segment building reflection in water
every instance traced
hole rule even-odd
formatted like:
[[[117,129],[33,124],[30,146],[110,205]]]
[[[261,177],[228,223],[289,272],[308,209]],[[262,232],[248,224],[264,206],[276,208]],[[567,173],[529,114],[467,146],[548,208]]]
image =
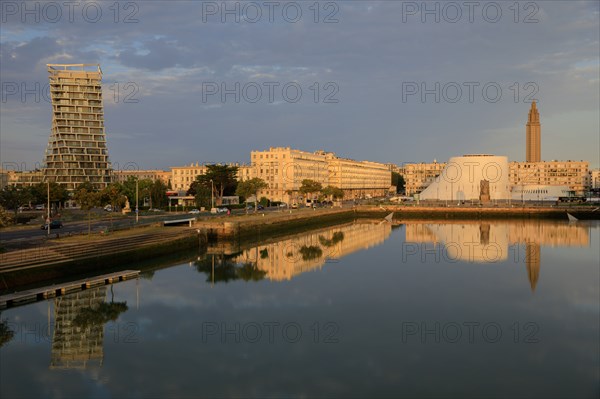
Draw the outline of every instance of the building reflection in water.
[[[392,227],[390,223],[378,221],[363,221],[314,230],[285,239],[245,248],[220,246],[210,247],[206,257],[198,260],[195,264],[198,270],[208,275],[207,282],[225,282],[239,279],[256,281],[262,279],[277,281],[289,280],[299,274],[309,271],[320,270],[325,263],[335,263],[338,259],[354,252],[366,249],[383,243],[391,235]]]
[[[555,247],[562,246],[571,247],[576,246],[585,247],[590,245],[589,227],[585,225],[542,220],[528,221],[519,221],[486,223],[487,222],[446,222],[442,224],[418,222],[420,223],[406,223],[406,242],[413,243],[433,243],[435,248],[443,244],[444,255],[449,259],[478,263],[490,263],[507,260],[512,260],[516,263],[524,262],[532,291],[536,288],[540,273],[541,257],[541,246]]]
[[[107,286],[103,286],[54,298],[54,325],[52,337],[50,369],[84,369],[101,367],[103,362],[104,325],[109,321],[115,321],[121,313],[127,310],[126,302],[105,302]]]
[[[357,251],[363,250],[383,243],[390,236],[392,229],[391,224],[378,222],[355,223],[324,229],[317,230],[288,239],[255,247],[244,251],[236,258],[236,262],[256,262],[257,268],[267,273],[266,278],[277,281],[288,280],[297,275],[309,271],[321,269],[325,263],[334,263],[338,259]]]

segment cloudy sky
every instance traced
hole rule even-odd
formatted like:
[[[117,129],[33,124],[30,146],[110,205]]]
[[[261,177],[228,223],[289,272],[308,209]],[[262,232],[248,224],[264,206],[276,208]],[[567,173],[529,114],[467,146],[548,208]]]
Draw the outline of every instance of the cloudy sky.
[[[29,170],[42,161],[51,126],[51,108],[48,98],[47,63],[99,63],[102,67],[106,128],[110,156],[116,169],[133,164],[141,168],[164,168],[194,162],[249,162],[249,151],[285,145],[309,151],[324,149],[349,158],[398,163],[443,160],[466,153],[489,153],[508,156],[510,160],[525,160],[525,123],[532,98],[538,101],[542,124],[542,159],[590,160],[591,167],[599,167],[600,137],[599,1],[474,2],[399,2],[388,1],[260,2],[138,1],[11,2],[1,1],[1,161],[5,167],[16,163]]]

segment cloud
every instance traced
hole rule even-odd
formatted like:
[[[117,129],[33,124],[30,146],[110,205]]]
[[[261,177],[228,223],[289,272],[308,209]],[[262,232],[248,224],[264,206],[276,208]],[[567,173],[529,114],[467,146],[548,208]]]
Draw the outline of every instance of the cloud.
[[[565,113],[600,109],[598,69],[600,34],[597,2],[535,2],[537,23],[521,23],[530,10],[521,5],[518,24],[509,3],[499,3],[503,10],[502,19],[496,23],[485,22],[478,8],[472,23],[463,18],[457,23],[422,21],[420,13],[403,20],[403,2],[335,2],[338,10],[321,7],[317,23],[309,3],[301,3],[304,17],[297,23],[286,22],[278,8],[271,23],[266,17],[257,23],[221,21],[220,15],[203,20],[202,2],[153,2],[135,2],[137,9],[122,9],[115,24],[113,11],[105,5],[102,19],[95,24],[81,20],[22,24],[18,18],[3,24],[0,58],[2,81],[47,83],[46,62],[70,62],[101,63],[104,74],[107,135],[114,131],[143,135],[144,140],[135,144],[140,163],[153,167],[169,167],[182,159],[198,161],[210,157],[245,162],[251,149],[267,148],[275,143],[307,149],[325,146],[354,158],[398,163],[407,160],[447,159],[479,144],[482,151],[496,153],[495,140],[481,141],[481,131],[508,130],[523,124],[528,106],[523,88],[527,82],[535,82],[543,118]],[[203,82],[247,83],[267,81],[298,82],[305,88],[303,101],[292,105],[277,97],[274,102],[202,103]],[[402,82],[428,83],[496,82],[503,87],[503,99],[497,103],[484,102],[479,91],[476,102],[461,101],[454,103],[444,101],[402,102]],[[39,103],[27,117],[41,123],[19,126],[14,110],[21,109],[13,97],[2,105],[2,114],[14,129],[2,135],[15,143],[29,135],[41,136],[49,132],[49,104]],[[587,129],[576,158],[597,159],[597,132],[588,130],[595,112],[573,126]],[[135,150],[115,136],[108,151],[121,157]],[[336,105],[324,103],[323,85],[333,81],[338,88]],[[135,83],[137,103],[123,103],[123,84]],[[2,158],[26,156],[18,151],[8,152],[1,148]],[[320,84],[316,103],[312,101],[314,83]],[[135,23],[124,23],[124,18],[134,12]],[[331,12],[337,23],[322,23]],[[516,102],[513,98],[515,83],[521,88]],[[121,89],[119,101],[114,101],[115,86]],[[169,159],[155,156],[162,151]],[[45,143],[40,143],[41,158]]]

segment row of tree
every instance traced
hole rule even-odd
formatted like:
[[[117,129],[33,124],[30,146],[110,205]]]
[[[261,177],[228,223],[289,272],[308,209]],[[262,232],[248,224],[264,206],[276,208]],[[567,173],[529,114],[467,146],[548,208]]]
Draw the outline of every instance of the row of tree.
[[[63,207],[66,201],[73,200],[84,210],[89,212],[92,208],[110,204],[113,209],[124,206],[127,200],[134,205],[136,198],[136,192],[140,201],[148,199],[150,207],[161,208],[167,206],[168,200],[166,193],[168,188],[162,181],[158,180],[143,179],[138,181],[133,177],[129,177],[126,182],[115,182],[100,190],[91,182],[85,182],[79,185],[76,191],[71,196],[63,185],[53,182],[49,184],[45,183],[24,187],[8,186],[0,190],[0,206],[14,211],[15,217],[20,206],[35,204],[48,204],[48,188],[50,196],[50,206],[56,209]]]

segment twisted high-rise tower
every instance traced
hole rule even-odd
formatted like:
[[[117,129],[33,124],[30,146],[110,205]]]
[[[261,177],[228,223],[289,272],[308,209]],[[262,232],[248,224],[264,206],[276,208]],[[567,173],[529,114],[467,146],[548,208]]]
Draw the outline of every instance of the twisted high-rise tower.
[[[48,64],[52,105],[52,128],[45,158],[44,176],[46,181],[55,182],[66,186],[67,190],[73,191],[82,183],[88,181],[92,183],[100,190],[111,182],[112,171],[108,156],[104,123],[101,80],[102,72],[98,64]]]

